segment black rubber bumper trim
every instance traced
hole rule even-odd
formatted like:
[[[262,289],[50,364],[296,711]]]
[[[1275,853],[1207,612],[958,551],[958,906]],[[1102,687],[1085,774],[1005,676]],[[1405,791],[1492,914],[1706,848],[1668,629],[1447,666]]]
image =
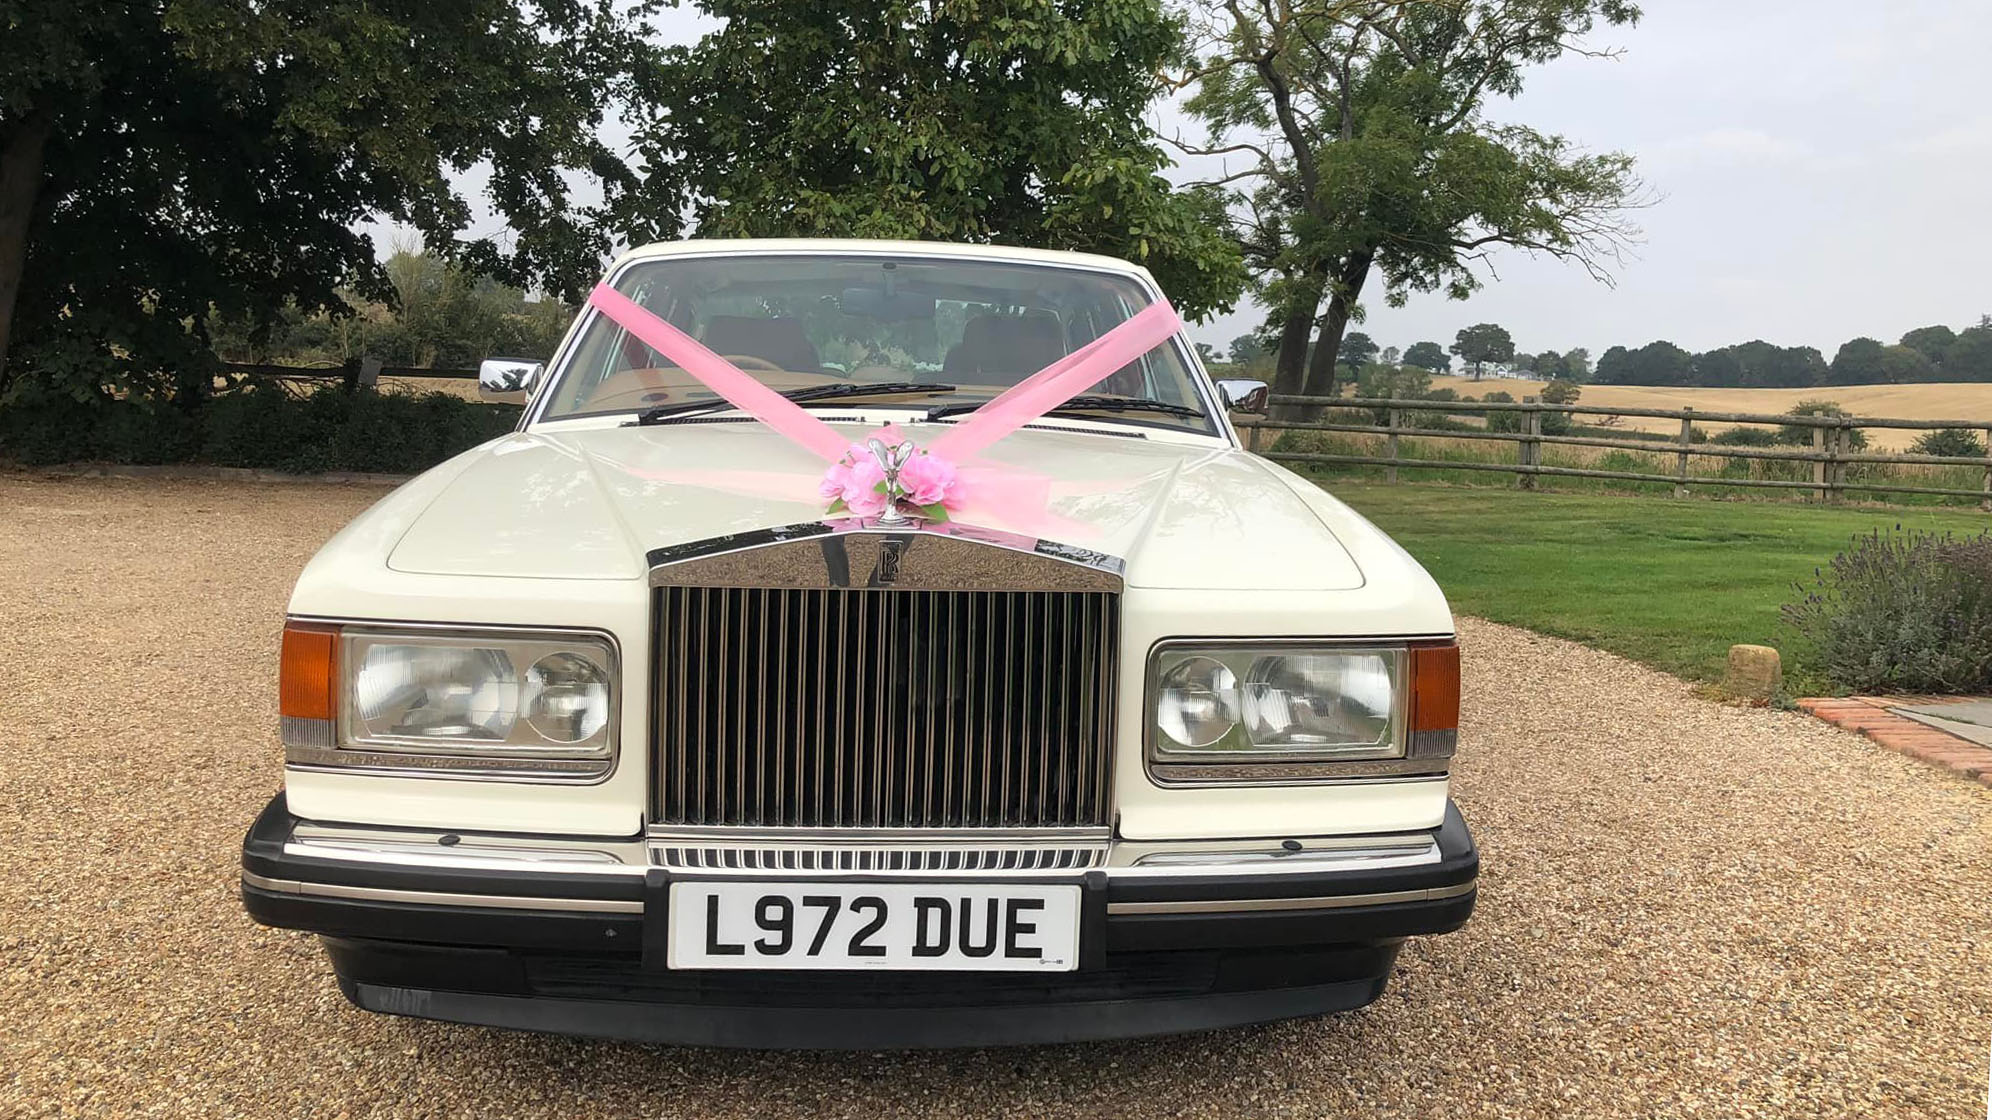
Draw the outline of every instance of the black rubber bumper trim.
[[[1384,990],[1387,975],[1325,985],[1184,997],[1002,1007],[920,1008],[702,1006],[695,1008],[629,1002],[512,996],[382,986],[341,980],[342,989],[353,1002],[367,1010],[495,1027],[652,1043],[759,1049],[916,1049],[1064,1043],[1153,1036],[1208,1030],[1353,1009],[1373,1001]]]
[[[643,909],[657,910],[658,890],[646,890],[644,876],[398,867],[286,855],[282,847],[296,823],[280,793],[259,816],[244,841],[243,869],[263,879],[371,889],[624,901],[633,905],[630,913],[591,913],[326,897],[242,884],[242,898],[249,915],[262,924],[332,935],[471,946],[640,950],[646,925]],[[1088,891],[1088,939],[1104,929],[1106,951],[1317,944],[1397,938],[1457,930],[1472,912],[1476,894],[1366,906],[1172,913],[1111,914],[1112,903],[1216,902],[1340,897],[1454,887],[1475,881],[1480,861],[1463,819],[1450,802],[1437,836],[1441,859],[1420,867],[1268,876],[1176,876],[1115,879]]]

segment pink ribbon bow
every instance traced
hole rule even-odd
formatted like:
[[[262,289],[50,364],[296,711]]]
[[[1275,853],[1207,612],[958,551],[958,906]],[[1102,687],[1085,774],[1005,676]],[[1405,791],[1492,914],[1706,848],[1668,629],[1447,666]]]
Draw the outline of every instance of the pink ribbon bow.
[[[1093,341],[1054,362],[989,401],[923,449],[916,446],[891,424],[852,444],[816,416],[733,365],[696,340],[606,284],[595,287],[588,302],[662,356],[673,361],[718,396],[830,463],[818,489],[834,513],[845,512],[890,523],[902,520],[901,504],[912,505],[928,520],[946,520],[947,511],[963,508],[972,497],[977,506],[1010,509],[1013,520],[1043,513],[1049,490],[1047,481],[968,458],[1072,399],[1177,333],[1183,322],[1166,300],[1151,305]]]

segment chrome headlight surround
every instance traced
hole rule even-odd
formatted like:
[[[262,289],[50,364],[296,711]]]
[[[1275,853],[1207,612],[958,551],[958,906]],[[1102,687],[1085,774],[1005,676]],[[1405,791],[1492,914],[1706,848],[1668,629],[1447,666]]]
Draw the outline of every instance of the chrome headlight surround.
[[[1452,724],[1456,725],[1457,655],[1451,640],[1215,639],[1170,639],[1153,646],[1148,660],[1143,710],[1144,756],[1149,777],[1160,786],[1284,785],[1364,779],[1445,775],[1457,733],[1414,727],[1426,706],[1417,704],[1414,696],[1425,654],[1449,654],[1454,683]],[[1328,733],[1338,725],[1352,733],[1339,736]]]
[[[618,764],[621,677],[619,648],[612,634],[597,630],[294,620],[293,627],[333,631],[333,720],[283,720],[287,767],[437,778],[589,783],[605,780]]]

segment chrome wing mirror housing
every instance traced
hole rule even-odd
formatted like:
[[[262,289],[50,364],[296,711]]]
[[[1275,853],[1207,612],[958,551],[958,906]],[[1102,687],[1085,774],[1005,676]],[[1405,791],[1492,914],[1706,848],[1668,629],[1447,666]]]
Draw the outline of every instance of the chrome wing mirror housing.
[[[482,361],[478,370],[479,396],[486,402],[524,405],[528,400],[544,369],[543,363],[523,359],[505,358],[493,358]]]
[[[1261,413],[1265,411],[1269,395],[1269,387],[1265,382],[1248,379],[1220,379],[1215,382],[1222,402],[1229,412]]]

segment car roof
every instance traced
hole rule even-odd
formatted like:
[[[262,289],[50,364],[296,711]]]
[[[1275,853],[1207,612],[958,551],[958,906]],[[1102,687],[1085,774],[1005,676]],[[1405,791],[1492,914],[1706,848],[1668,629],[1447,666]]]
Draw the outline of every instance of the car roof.
[[[999,245],[903,240],[827,238],[744,239],[695,239],[652,243],[626,251],[615,263],[611,271],[636,261],[684,255],[829,254],[945,257],[1048,264],[1135,275],[1153,280],[1145,268],[1120,259],[1094,254]]]

